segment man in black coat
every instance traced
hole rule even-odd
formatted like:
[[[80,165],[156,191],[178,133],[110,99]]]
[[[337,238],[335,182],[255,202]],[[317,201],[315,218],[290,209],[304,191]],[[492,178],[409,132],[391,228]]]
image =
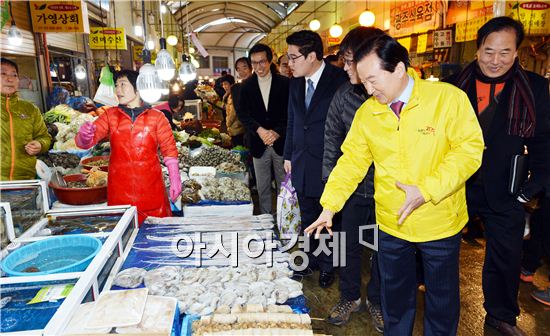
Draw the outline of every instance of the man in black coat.
[[[363,240],[373,243],[373,230],[367,230],[367,237],[361,237],[360,226],[375,224],[374,187],[374,165],[371,165],[366,176],[346,203],[340,214],[336,218],[341,222],[341,233],[345,234],[346,240],[346,265],[339,268],[340,300],[331,310],[326,322],[337,325],[344,325],[349,319],[351,314],[361,309],[361,271],[364,264],[362,259],[364,246],[359,242]],[[340,52],[343,56],[344,68],[349,77],[349,81],[340,86],[333,98],[328,111],[325,127],[323,166],[322,176],[323,181],[327,181],[338,160],[342,155],[341,147],[350,128],[358,108],[370,97],[359,78],[353,57],[356,49],[361,46],[363,42],[376,35],[385,34],[381,29],[360,26],[352,30],[345,36],[340,45]],[[367,287],[367,294],[366,305],[375,329],[379,332],[383,332],[383,320],[381,308],[380,285],[380,276],[377,259],[377,253],[373,250],[371,254],[370,277]]]
[[[283,155],[287,117],[288,95],[289,86],[287,78],[271,71],[272,55],[271,48],[263,44],[257,44],[250,49],[249,56],[254,74],[242,83],[238,107],[236,108],[238,118],[246,128],[250,141],[250,151],[253,156],[253,161],[257,187],[259,196],[260,213],[272,213],[271,172],[273,168],[278,191],[285,174],[283,167]]]
[[[323,47],[321,38],[316,32],[304,30],[292,34],[287,37],[289,64],[294,76],[290,81],[287,134],[284,153],[285,164],[285,171],[292,174],[292,183],[297,193],[301,216],[302,231],[317,219],[322,210],[319,200],[324,188],[324,183],[322,179],[322,165],[324,146],[324,130],[327,113],[332,97],[341,84],[345,83],[349,79],[343,70],[323,61]],[[332,257],[322,252],[316,258],[313,254],[316,248],[317,241],[310,238],[309,265],[320,269],[319,284],[322,288],[330,287],[334,280]]]
[[[550,164],[548,160],[550,149],[550,120],[548,80],[536,74],[522,69],[517,57],[517,51],[524,37],[523,27],[520,23],[508,17],[498,17],[490,20],[479,29],[477,39],[477,60],[468,65],[461,73],[447,79],[467,93],[477,114],[484,135],[485,147],[482,166],[477,173],[470,178],[467,184],[467,200],[470,217],[478,215],[485,225],[487,242],[483,276],[484,305],[486,312],[485,324],[497,329],[504,335],[525,335],[516,324],[516,319],[520,312],[517,301],[523,235],[525,222],[524,203],[541,190],[550,172]],[[512,164],[513,160],[521,166],[521,158],[526,148],[530,158],[525,162],[530,173],[529,180]],[[519,188],[512,187],[519,178]]]

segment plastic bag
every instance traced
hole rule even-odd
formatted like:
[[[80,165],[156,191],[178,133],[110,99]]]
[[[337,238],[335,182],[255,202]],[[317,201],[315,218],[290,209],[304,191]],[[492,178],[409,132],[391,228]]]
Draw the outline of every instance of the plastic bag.
[[[115,94],[115,86],[112,73],[109,68],[106,66],[102,68],[100,78],[100,84],[96,93],[93,100],[98,103],[110,106],[118,106],[118,100]]]
[[[291,182],[291,176],[289,172],[285,177],[285,179],[281,184],[280,191],[277,200],[277,223],[280,234],[280,239],[290,239],[294,236],[299,235],[301,226],[301,219],[298,201],[297,194]]]

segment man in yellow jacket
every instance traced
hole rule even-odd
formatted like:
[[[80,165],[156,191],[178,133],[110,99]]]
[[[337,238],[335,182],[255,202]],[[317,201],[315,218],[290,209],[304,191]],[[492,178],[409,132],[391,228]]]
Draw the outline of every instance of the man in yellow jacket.
[[[332,216],[341,209],[373,162],[376,169],[374,182],[377,223],[379,227],[378,247],[381,278],[382,305],[385,335],[411,335],[415,318],[416,298],[416,284],[415,249],[421,252],[425,271],[426,301],[424,335],[456,335],[459,318],[459,259],[460,233],[468,218],[465,197],[465,182],[480,166],[484,146],[482,132],[468,98],[463,92],[448,84],[421,80],[412,69],[407,70],[409,63],[408,52],[395,40],[385,34],[366,40],[354,55],[359,78],[371,96],[358,110],[346,139],[341,147],[343,154],[330,176],[321,199],[323,211],[317,220],[306,229],[306,233],[318,235],[324,227],[331,233]]]

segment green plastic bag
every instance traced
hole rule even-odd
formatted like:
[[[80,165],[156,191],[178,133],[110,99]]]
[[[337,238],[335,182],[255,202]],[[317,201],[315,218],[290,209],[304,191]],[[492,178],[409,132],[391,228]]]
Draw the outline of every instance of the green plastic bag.
[[[113,78],[113,74],[110,70],[108,66],[104,66],[101,71],[99,80],[100,84],[96,93],[93,100],[98,103],[109,106],[118,106],[118,100],[115,94],[115,84]]]

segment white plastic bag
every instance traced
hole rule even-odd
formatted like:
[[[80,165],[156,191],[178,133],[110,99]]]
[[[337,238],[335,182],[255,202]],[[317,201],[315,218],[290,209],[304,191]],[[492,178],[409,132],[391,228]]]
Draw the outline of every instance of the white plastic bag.
[[[291,182],[291,175],[287,174],[284,181],[281,184],[280,191],[277,200],[277,223],[280,234],[280,239],[291,239],[292,237],[300,234],[301,222],[300,210],[299,208],[297,194]]]

